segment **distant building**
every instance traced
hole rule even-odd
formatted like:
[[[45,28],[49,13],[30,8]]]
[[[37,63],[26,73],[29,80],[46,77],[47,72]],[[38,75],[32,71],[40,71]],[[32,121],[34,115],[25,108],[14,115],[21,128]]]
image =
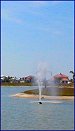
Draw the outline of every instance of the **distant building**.
[[[68,84],[69,79],[68,76],[65,75],[61,73],[56,75],[52,78],[54,78],[54,82],[57,84]]]
[[[25,76],[25,81],[28,82],[33,82],[34,77],[32,76],[27,76],[26,78]]]
[[[1,82],[3,82],[5,80],[6,76],[1,76]]]

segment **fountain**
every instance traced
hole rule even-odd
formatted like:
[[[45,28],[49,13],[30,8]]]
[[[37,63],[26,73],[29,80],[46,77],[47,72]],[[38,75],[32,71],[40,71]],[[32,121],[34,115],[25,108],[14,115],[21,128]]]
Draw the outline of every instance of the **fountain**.
[[[41,85],[42,87],[42,82],[40,81],[38,82],[39,86],[39,104],[42,104],[41,99],[42,95],[41,97],[42,93],[41,95],[42,88]]]
[[[59,86],[55,84],[57,83],[53,80],[52,76],[52,72],[46,69],[48,69],[48,64],[47,63],[43,63],[43,62],[39,64],[37,69],[36,76],[34,78],[33,82],[33,86],[38,86],[38,89],[28,90],[30,91],[25,91],[25,93],[33,94],[35,98],[38,97],[38,101],[33,101],[30,103],[36,103],[40,104],[45,103],[62,103],[60,96],[63,96],[61,95],[65,92],[64,91],[63,89],[63,93],[61,87],[57,87]],[[50,79],[51,76],[52,79]]]
[[[36,75],[36,79],[39,89],[39,104],[42,104],[42,99],[41,101],[42,95],[42,90],[44,79],[46,83],[46,78],[47,68],[47,64],[45,63],[40,63],[38,66],[38,70]],[[46,89],[46,85],[45,83],[45,87]]]
[[[60,103],[60,101],[57,101],[56,98],[58,95],[59,91],[58,90],[58,86],[57,88],[54,82],[51,84],[51,81],[49,81],[49,89],[47,86],[48,82],[47,84],[46,76],[48,72],[47,67],[48,67],[47,63],[40,63],[38,66],[37,72],[36,75],[36,83],[38,84],[39,92],[39,99],[38,103],[41,104],[44,102],[45,104],[45,102],[56,103]],[[51,97],[52,95],[53,100],[49,101],[45,101],[45,99],[43,102],[42,97],[42,88],[45,93],[45,96],[47,91],[49,93],[50,92]],[[45,85],[44,86],[44,84],[45,84]],[[44,87],[44,88],[43,89],[43,87]]]

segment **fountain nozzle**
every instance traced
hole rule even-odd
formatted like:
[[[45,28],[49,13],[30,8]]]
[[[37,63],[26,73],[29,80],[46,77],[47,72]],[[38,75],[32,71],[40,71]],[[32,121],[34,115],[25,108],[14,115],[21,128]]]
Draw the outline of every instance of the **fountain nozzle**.
[[[42,102],[39,102],[39,104],[42,104]]]

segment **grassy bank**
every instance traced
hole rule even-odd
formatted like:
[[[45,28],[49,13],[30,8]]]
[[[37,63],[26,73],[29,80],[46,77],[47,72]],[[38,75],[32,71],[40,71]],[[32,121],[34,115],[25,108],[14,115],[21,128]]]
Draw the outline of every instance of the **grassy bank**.
[[[2,81],[1,86],[31,86],[34,84],[26,82],[22,83],[11,83],[7,82],[3,82]],[[68,87],[73,88],[74,87],[74,83],[71,83],[67,85],[58,85],[58,87],[63,87],[68,88],[66,87],[70,88]],[[37,85],[33,85],[35,86],[37,86]]]
[[[62,87],[64,88],[58,87],[60,88],[56,87],[51,87],[49,88],[43,88],[42,91],[42,95],[52,96],[52,95],[65,96],[74,96],[74,88],[70,88],[69,86],[68,88]],[[30,94],[33,94],[38,95],[39,94],[39,90],[37,89],[33,89],[35,90],[29,90],[22,93]],[[57,89],[56,90],[56,88],[57,88]]]
[[[0,84],[2,85],[0,86],[31,86],[33,84],[31,83],[25,83],[27,82],[23,83],[13,83],[5,82]]]

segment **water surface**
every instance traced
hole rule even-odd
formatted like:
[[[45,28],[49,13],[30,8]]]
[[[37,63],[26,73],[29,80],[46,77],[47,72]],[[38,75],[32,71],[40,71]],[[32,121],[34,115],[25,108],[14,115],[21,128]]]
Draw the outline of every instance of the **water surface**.
[[[10,95],[15,94],[19,92],[22,92],[29,89],[34,89],[35,87],[2,87],[1,90],[1,126],[2,130],[35,130],[73,130],[74,128],[74,102],[72,101],[62,101],[62,103],[53,104],[51,103],[44,103],[41,105],[37,104],[39,103],[31,102],[35,100],[34,99],[28,98],[22,98],[10,97]]]

